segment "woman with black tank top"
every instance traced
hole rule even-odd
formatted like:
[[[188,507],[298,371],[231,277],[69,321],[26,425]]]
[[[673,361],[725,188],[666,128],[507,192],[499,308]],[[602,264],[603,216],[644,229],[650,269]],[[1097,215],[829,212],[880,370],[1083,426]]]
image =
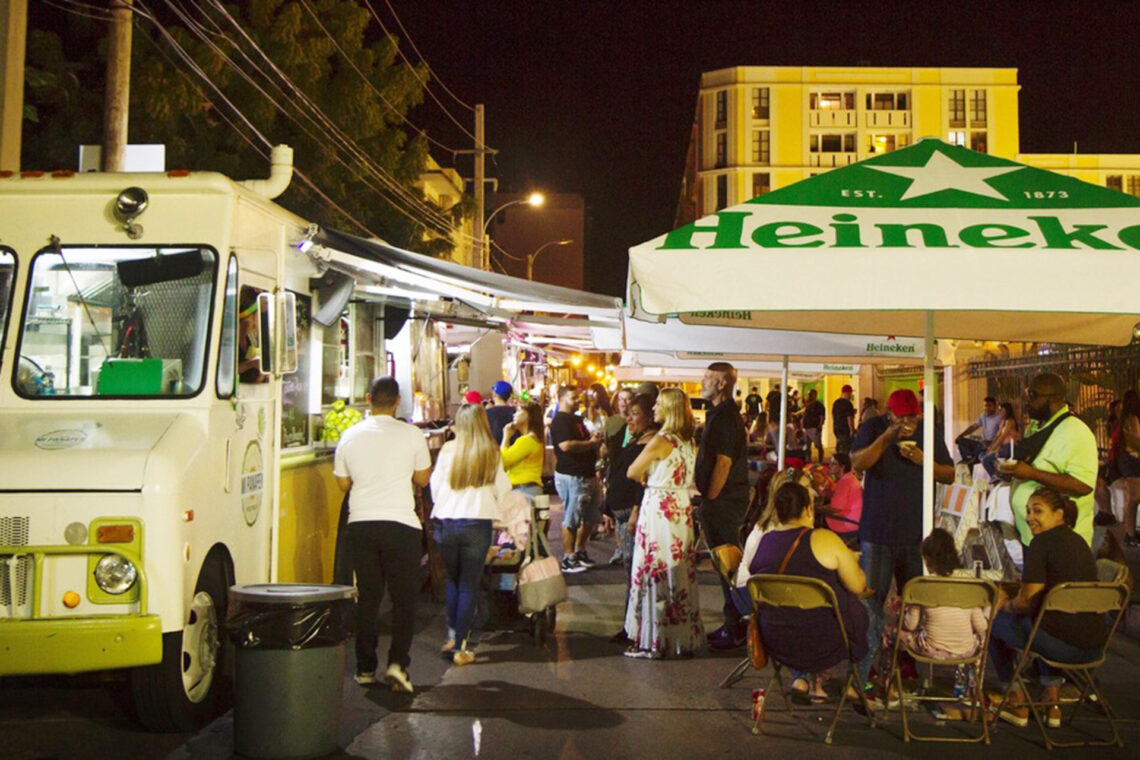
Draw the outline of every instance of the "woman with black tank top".
[[[866,579],[855,555],[834,532],[822,528],[814,530],[815,512],[807,488],[794,481],[781,485],[774,495],[777,524],[762,539],[749,568],[752,573],[775,574],[788,556],[783,574],[816,578],[825,581],[834,591],[855,661],[860,661],[868,651],[868,613],[857,597],[866,592]],[[801,610],[780,608],[760,611],[760,626],[763,640],[768,651],[782,663],[796,671],[819,673],[848,658],[838,627],[833,622],[832,611],[825,609]],[[812,693],[820,696],[821,688],[817,678]]]

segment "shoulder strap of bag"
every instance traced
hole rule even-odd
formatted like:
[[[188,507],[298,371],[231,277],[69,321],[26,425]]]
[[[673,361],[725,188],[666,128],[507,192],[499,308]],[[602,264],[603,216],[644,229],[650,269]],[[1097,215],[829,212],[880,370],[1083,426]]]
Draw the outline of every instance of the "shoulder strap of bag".
[[[812,529],[806,527],[801,529],[801,530],[785,556],[778,569],[776,574],[783,574],[792,556],[806,534],[810,533]]]
[[[1060,423],[1072,416],[1071,412],[1066,412],[1047,426],[1024,438],[1016,447],[1016,458],[1031,465],[1054,431]]]

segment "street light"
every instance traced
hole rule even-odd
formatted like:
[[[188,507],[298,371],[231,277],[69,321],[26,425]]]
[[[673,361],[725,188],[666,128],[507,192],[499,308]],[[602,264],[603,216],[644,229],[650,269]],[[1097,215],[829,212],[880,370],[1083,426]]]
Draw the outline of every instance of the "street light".
[[[535,251],[527,256],[527,280],[533,280],[533,266],[535,258],[546,248],[552,246],[564,246],[575,242],[571,239],[564,239],[562,240],[551,241],[542,245]]]
[[[543,194],[538,192],[534,192],[524,199],[517,199],[506,202],[491,212],[483,224],[483,233],[485,234],[492,219],[500,212],[509,207],[514,205],[527,204],[536,208],[541,207],[545,201]]]

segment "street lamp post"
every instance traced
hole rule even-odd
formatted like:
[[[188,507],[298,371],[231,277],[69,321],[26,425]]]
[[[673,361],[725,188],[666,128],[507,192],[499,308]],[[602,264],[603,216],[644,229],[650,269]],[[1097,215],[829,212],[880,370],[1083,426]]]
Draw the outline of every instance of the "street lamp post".
[[[564,239],[545,243],[532,253],[528,255],[526,260],[527,264],[527,280],[533,280],[533,265],[536,258],[545,248],[552,246],[564,246],[574,242],[572,239]]]
[[[499,206],[488,215],[483,224],[480,242],[481,246],[481,257],[480,266],[484,269],[490,269],[489,262],[489,250],[487,230],[493,218],[503,210],[514,205],[526,204],[536,208],[540,207],[545,203],[545,198],[542,193],[534,192],[524,199],[511,200]]]

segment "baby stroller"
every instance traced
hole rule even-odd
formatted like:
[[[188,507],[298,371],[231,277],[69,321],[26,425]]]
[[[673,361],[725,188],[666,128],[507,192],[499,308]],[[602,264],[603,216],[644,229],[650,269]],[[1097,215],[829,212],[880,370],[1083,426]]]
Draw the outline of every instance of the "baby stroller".
[[[526,629],[539,645],[543,644],[549,633],[553,631],[556,619],[556,601],[538,610],[520,610],[519,575],[523,568],[551,556],[545,535],[549,521],[549,496],[542,495],[533,500],[523,492],[512,491],[501,501],[502,521],[496,524],[496,531],[485,566],[485,579],[492,601],[492,616],[501,627],[514,628],[517,621],[525,620]]]

